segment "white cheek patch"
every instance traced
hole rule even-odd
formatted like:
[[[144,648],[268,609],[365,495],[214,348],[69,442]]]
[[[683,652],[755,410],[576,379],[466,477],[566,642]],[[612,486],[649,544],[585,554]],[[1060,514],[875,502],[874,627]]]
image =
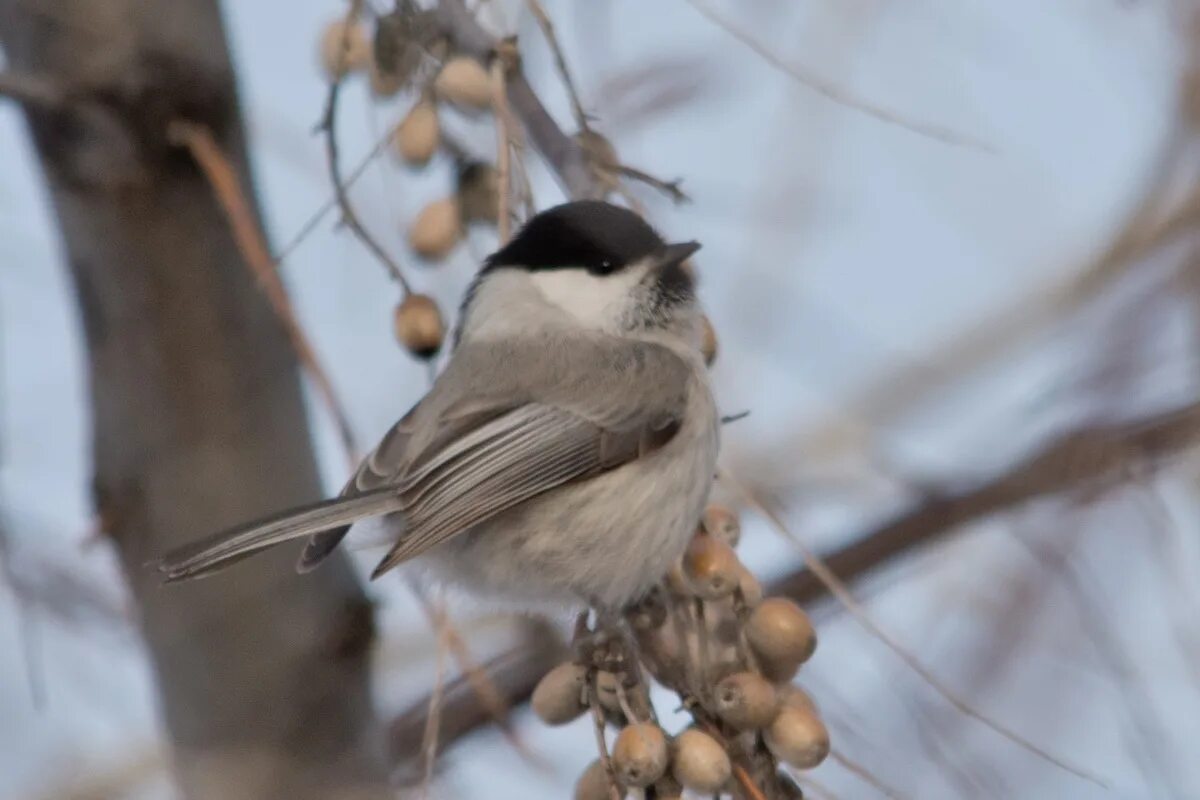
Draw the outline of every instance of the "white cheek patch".
[[[592,275],[584,269],[568,269],[540,270],[531,274],[531,281],[547,300],[570,314],[586,327],[607,328],[619,322],[629,303],[632,289],[640,281],[642,270],[627,268],[616,273],[605,276]]]

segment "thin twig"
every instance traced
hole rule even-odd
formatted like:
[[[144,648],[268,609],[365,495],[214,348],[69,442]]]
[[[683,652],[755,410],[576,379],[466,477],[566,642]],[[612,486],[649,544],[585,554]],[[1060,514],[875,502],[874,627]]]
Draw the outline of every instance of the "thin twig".
[[[995,147],[985,142],[959,133],[940,125],[910,120],[895,112],[887,110],[853,96],[840,87],[806,70],[785,61],[726,18],[722,17],[704,0],[687,0],[701,15],[748,47],[770,65],[786,74],[813,91],[840,105],[854,109],[883,122],[900,127],[922,136],[950,145],[974,149],[994,154],[998,152]]]
[[[334,194],[327,198],[315,211],[310,214],[293,235],[276,253],[274,260],[277,265],[282,263],[312,232],[331,211],[338,207],[338,197]],[[372,162],[384,152],[394,133],[390,131],[375,142],[371,148],[345,177],[344,187],[348,190],[360,179]]]
[[[317,130],[324,131],[328,167],[338,206],[341,210],[343,221],[363,244],[382,263],[389,274],[400,286],[403,293],[406,297],[411,290],[398,264],[369,233],[358,217],[349,198],[345,183],[341,175],[339,163],[339,150],[336,132],[336,111],[342,83],[341,74],[344,70],[338,69],[330,82],[325,109]],[[361,0],[352,0],[345,18],[344,36],[348,36],[350,28],[361,10]],[[339,58],[344,58],[345,46],[340,51]]]
[[[611,800],[621,800],[621,795],[609,753],[605,735],[605,723],[598,696],[598,672],[594,669],[590,671],[588,686],[588,704],[592,718],[599,756],[606,775],[611,796]]]
[[[312,379],[334,422],[351,468],[358,463],[358,450],[349,418],[330,380],[297,318],[285,288],[276,270],[263,234],[236,170],[207,127],[183,120],[175,120],[170,123],[167,134],[171,141],[186,148],[203,172],[226,216],[239,251],[287,334],[298,359]]]
[[[707,696],[709,688],[710,669],[709,662],[709,632],[705,612],[704,599],[694,597],[693,610],[695,615],[697,632],[698,664],[699,677],[698,684],[698,689]],[[702,695],[702,699],[710,699]]]
[[[448,645],[448,626],[444,626],[439,630],[436,641],[435,678],[430,698],[421,750],[424,761],[423,773],[420,796],[424,798],[429,798],[429,789],[433,778],[438,742],[438,734],[441,715],[441,705],[443,696],[445,671],[445,656]],[[437,614],[445,616],[440,599],[431,606]]]
[[[856,620],[864,628],[896,655],[925,682],[960,712],[980,722],[998,734],[1045,761],[1103,788],[1108,785],[1101,779],[1058,758],[980,712],[940,680],[911,653],[879,626],[861,604],[856,600],[842,581],[809,546],[789,529],[779,516],[762,502],[727,469],[722,469],[721,478],[742,495],[746,502],[764,516],[772,527],[799,550],[809,568]]]
[[[547,111],[519,68],[508,72],[508,99],[516,117],[520,119],[536,148],[554,171],[567,194],[576,199],[603,197],[606,192],[593,175],[580,143],[564,133]],[[462,0],[438,0],[437,11],[442,29],[459,51],[486,62],[496,50],[497,43],[494,38],[483,29]]]
[[[830,750],[830,758],[847,770],[874,788],[890,800],[901,800],[904,796],[878,778],[865,767],[850,759],[836,750]]]
[[[40,632],[34,610],[21,588],[14,562],[13,549],[4,509],[0,507],[0,575],[12,593],[18,620],[18,638],[24,661],[25,671],[32,704],[35,710],[42,710],[45,706],[46,694],[43,652],[41,646]]]
[[[733,775],[739,784],[749,800],[768,800],[755,783],[748,771],[735,759],[728,742],[717,727],[707,720],[692,715],[699,727],[721,744],[730,757]]]
[[[641,201],[626,185],[614,181],[614,189],[625,201],[631,209],[640,216],[646,216],[646,211],[645,206]]]
[[[472,691],[490,715],[512,747],[529,763],[536,763],[537,759],[515,732],[509,720],[510,705],[485,671],[479,667],[453,621],[442,604],[432,602],[414,583],[409,585],[420,603],[427,618],[439,639],[444,638],[447,646]]]
[[[687,633],[686,622],[681,604],[668,601],[668,612],[679,650],[679,657],[682,670],[683,687],[671,687],[675,688],[684,688],[690,694],[697,697],[701,688],[697,683],[695,677],[695,671],[691,656],[691,646]]]
[[[1155,783],[1155,776],[1166,785],[1165,796],[1184,796],[1177,788],[1168,757],[1169,749],[1165,744],[1169,738],[1164,724],[1158,717],[1146,691],[1141,687],[1136,664],[1126,652],[1108,622],[1108,611],[1092,587],[1103,586],[1103,581],[1089,578],[1077,553],[1072,552],[1073,541],[1058,545],[1049,541],[1036,541],[1015,528],[1011,537],[1029,553],[1041,568],[1049,572],[1048,582],[1061,587],[1072,601],[1080,627],[1098,656],[1109,670],[1130,723],[1119,727],[1128,751],[1150,785]]]
[[[690,202],[691,198],[680,188],[681,178],[670,181],[663,180],[636,168],[621,164],[617,164],[612,167],[616,172],[624,177],[646,184],[664,194],[677,204]]]
[[[509,111],[507,102],[506,79],[507,59],[499,54],[492,61],[490,69],[493,112],[495,121],[497,144],[497,170],[496,174],[498,242],[501,247],[508,242],[511,232],[510,194],[511,190],[510,163],[511,142],[509,130],[510,126]]]
[[[754,782],[748,771],[741,765],[733,762],[732,767],[733,775],[739,784],[749,800],[768,800]]]
[[[618,704],[630,725],[641,721],[639,716],[631,707],[621,675],[617,675],[614,683]]]
[[[526,0],[526,5],[535,18],[551,50],[556,68],[567,91],[572,108],[573,115],[579,131],[585,131],[589,130],[588,116],[584,110],[551,20],[539,0]]]

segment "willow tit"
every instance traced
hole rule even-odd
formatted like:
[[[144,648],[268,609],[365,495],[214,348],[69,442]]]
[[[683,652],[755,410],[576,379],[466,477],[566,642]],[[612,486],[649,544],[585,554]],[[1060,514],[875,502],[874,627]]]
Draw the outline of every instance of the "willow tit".
[[[700,247],[698,243],[666,244],[642,218],[626,209],[596,200],[567,203],[534,216],[515,238],[487,259],[465,295],[452,355],[431,389],[384,437],[337,498],[245,525],[167,555],[157,564],[168,582],[203,575],[252,553],[292,539],[307,538],[298,569],[311,570],[339,544],[354,523],[379,517],[392,545],[371,578],[418,556],[435,574],[472,591],[520,602],[586,604],[615,610],[650,590],[685,549],[706,503],[715,468],[719,423],[699,345],[700,321],[691,274],[683,262]]]

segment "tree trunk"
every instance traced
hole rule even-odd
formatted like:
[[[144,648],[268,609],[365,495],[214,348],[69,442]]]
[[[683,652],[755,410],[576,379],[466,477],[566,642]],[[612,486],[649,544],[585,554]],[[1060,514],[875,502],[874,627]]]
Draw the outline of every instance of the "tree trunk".
[[[294,572],[295,550],[267,553],[208,580],[165,588],[143,563],[177,545],[226,526],[316,498],[320,490],[295,360],[281,327],[256,289],[205,180],[185,151],[171,147],[166,136],[168,121],[181,117],[207,126],[250,184],[233,74],[216,0],[0,0],[0,33],[11,69],[47,79],[62,97],[25,107],[59,223],[85,329],[89,359],[97,507],[140,607],[142,631],[151,656],[181,788],[188,798],[330,798],[387,797],[386,768],[368,686],[368,652],[373,633],[371,608],[346,561],[339,558],[303,579]]]

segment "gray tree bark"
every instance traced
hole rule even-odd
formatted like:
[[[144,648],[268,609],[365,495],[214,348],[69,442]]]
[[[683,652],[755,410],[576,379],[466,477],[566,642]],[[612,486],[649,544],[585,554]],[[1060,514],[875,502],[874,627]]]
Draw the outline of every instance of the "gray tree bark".
[[[188,798],[335,798],[388,796],[384,751],[369,693],[368,662],[373,613],[347,562],[339,558],[303,579],[294,572],[295,551],[267,553],[205,581],[164,588],[144,563],[168,549],[228,525],[316,498],[320,491],[295,360],[283,331],[253,284],[210,189],[188,154],[167,143],[167,122],[179,117],[208,126],[250,184],[234,78],[216,0],[0,0],[0,34],[10,67],[54,89],[24,106],[59,224],[85,330],[92,400],[96,503],[140,609],[142,631],[153,662],[165,723],[173,744],[178,783]]]

